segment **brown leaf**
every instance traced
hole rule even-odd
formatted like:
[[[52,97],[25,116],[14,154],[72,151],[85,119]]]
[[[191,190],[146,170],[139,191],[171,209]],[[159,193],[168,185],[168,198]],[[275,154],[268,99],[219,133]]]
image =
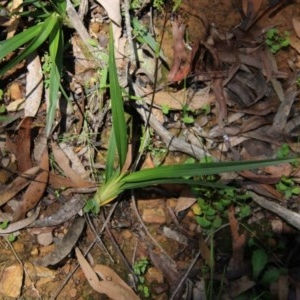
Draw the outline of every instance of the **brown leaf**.
[[[202,258],[203,258],[208,266],[213,267],[214,263],[214,261],[212,261],[211,255],[211,251],[209,247],[206,243],[202,235],[200,235],[199,240],[199,250],[200,248]]]
[[[223,126],[224,121],[227,119],[227,106],[226,99],[223,88],[223,79],[217,78],[212,81],[212,86],[216,99],[216,103],[218,111],[218,122],[220,127],[224,127]]]
[[[179,198],[178,199],[175,209],[175,213],[177,214],[180,212],[185,210],[193,205],[197,200],[197,199],[190,190],[191,189],[184,189],[181,193]]]
[[[299,39],[300,37],[300,17],[293,17],[292,20],[293,27],[296,34]]]
[[[62,241],[57,244],[55,250],[51,253],[50,253],[41,259],[37,261],[37,264],[45,266],[54,265],[58,263],[68,255],[73,248],[77,242],[83,230],[85,222],[85,218],[77,218],[72,224],[69,229],[67,233],[62,240]]]
[[[14,213],[14,220],[17,220],[25,216],[28,211],[35,207],[40,200],[44,193],[46,189],[49,175],[49,164],[48,149],[46,148],[43,153],[39,167],[41,171],[31,182],[19,203],[18,207]]]
[[[4,229],[0,229],[0,235],[7,235],[7,234],[15,232],[28,226],[34,221],[38,218],[39,214],[39,209],[37,209],[36,212],[29,217],[20,221],[12,223],[10,223],[8,227]]]
[[[244,259],[244,250],[246,243],[246,234],[244,233],[240,234],[239,231],[239,225],[238,221],[235,217],[235,211],[233,205],[228,211],[228,216],[230,225],[232,240],[232,256],[229,264],[229,268],[232,273],[236,274],[240,274],[243,270],[245,266]]]
[[[255,18],[258,13],[259,10],[262,4],[262,0],[242,0],[242,5],[244,13],[248,18],[253,19]]]
[[[31,132],[32,118],[28,117],[24,118],[22,122],[18,131],[17,138],[17,143],[16,148],[17,152],[16,154],[19,172],[24,172],[29,169],[32,168],[31,155]]]
[[[56,162],[63,171],[66,176],[70,178],[75,185],[76,183],[76,187],[86,187],[91,185],[91,183],[89,182],[84,181],[80,176],[80,175],[75,172],[70,165],[71,165],[71,163],[69,159],[59,146],[57,143],[52,142],[52,144],[51,144],[54,157]]]
[[[37,174],[39,170],[40,170],[38,166],[37,166],[28,170],[24,173],[18,177],[11,183],[2,190],[1,189],[0,196],[0,207],[11,199],[19,192],[23,189],[30,183],[33,178],[33,176]]]
[[[172,23],[172,31],[174,39],[173,55],[174,55],[172,66],[168,75],[168,82],[174,82],[183,80],[190,73],[191,69],[190,62],[191,64],[191,54],[187,52],[187,50],[184,42],[184,38],[186,27],[184,23],[177,19]]]
[[[96,265],[93,269],[86,260],[77,247],[75,250],[78,261],[89,283],[94,290],[102,294],[106,294],[110,299],[117,300],[126,300],[131,299],[136,300],[140,299],[132,290],[114,271],[107,267],[102,265]],[[100,281],[97,276],[96,273],[102,277],[103,281]]]

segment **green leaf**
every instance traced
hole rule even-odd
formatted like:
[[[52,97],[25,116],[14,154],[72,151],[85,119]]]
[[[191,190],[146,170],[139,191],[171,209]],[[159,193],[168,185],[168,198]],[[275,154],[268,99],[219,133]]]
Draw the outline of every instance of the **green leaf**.
[[[7,228],[9,224],[9,222],[10,221],[6,220],[1,223],[0,224],[0,229],[2,229],[2,230]]]
[[[249,205],[243,205],[241,208],[240,213],[239,211],[239,215],[242,219],[243,218],[247,217],[251,215],[251,209]]]
[[[222,219],[218,216],[216,216],[212,223],[212,228],[214,229],[218,229],[222,224]]]
[[[144,182],[151,180],[156,179],[165,179],[178,178],[188,176],[201,176],[212,175],[227,172],[236,172],[248,169],[252,169],[283,163],[290,162],[294,162],[295,159],[274,159],[270,160],[252,161],[224,162],[202,163],[176,165],[168,166],[160,166],[155,168],[149,169],[144,169],[140,171],[131,173],[124,178],[125,183]]]
[[[39,34],[41,29],[43,25],[44,24],[40,23],[36,25],[29,28],[9,39],[0,42],[0,60],[1,60],[7,55],[19,48],[21,46],[25,44]]]
[[[46,128],[46,135],[49,136],[51,130],[55,115],[55,113],[59,99],[59,90],[62,70],[63,44],[63,33],[61,29],[62,24],[55,22],[49,37],[49,52],[52,64],[51,68],[49,86],[49,106],[47,107]]]
[[[109,151],[107,151],[106,165],[105,172],[105,182],[107,182],[112,176],[114,172],[114,166],[116,151],[117,150],[116,145],[116,141],[114,133],[114,129],[112,126],[110,134],[108,147]]]
[[[109,80],[110,88],[111,104],[113,121],[113,125],[116,142],[119,158],[120,168],[122,169],[126,159],[127,151],[127,130],[124,111],[122,94],[118,79],[117,69],[116,67],[114,49],[114,43],[112,27],[110,27],[110,32],[109,55]]]
[[[190,116],[185,116],[183,117],[182,118],[182,122],[184,122],[186,124],[193,124],[194,122],[194,118]]]
[[[0,76],[4,74],[11,68],[21,61],[26,58],[44,43],[49,36],[53,29],[58,19],[58,15],[54,14],[53,14],[47,18],[43,23],[39,29],[35,34],[33,39],[25,49],[17,56],[11,60],[0,70]],[[32,31],[31,34],[33,34]]]
[[[203,228],[206,229],[210,227],[212,223],[212,222],[208,220],[204,217],[198,216],[196,216],[196,220],[199,225]]]
[[[279,270],[280,269],[274,268],[266,270],[266,271],[263,276],[261,280],[261,283],[269,286],[269,284],[276,282],[279,278],[281,274]]]
[[[268,261],[268,256],[265,250],[261,249],[258,249],[254,251],[252,255],[252,264],[253,274],[253,278],[257,279],[262,270],[264,269]]]

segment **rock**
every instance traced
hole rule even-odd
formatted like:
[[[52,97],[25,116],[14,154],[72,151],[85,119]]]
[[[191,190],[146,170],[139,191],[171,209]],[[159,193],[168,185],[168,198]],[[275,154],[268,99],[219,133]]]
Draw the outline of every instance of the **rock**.
[[[19,298],[20,296],[23,279],[23,269],[21,265],[19,264],[15,264],[17,265],[12,265],[7,267],[1,272],[0,283],[0,294],[1,294],[6,297]]]

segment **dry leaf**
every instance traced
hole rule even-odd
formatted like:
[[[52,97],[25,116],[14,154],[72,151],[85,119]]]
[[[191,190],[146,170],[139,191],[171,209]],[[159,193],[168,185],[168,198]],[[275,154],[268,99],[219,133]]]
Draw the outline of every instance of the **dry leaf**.
[[[39,109],[42,98],[43,90],[43,79],[42,68],[39,56],[35,52],[34,55],[31,55],[27,66],[28,72],[26,78],[26,89],[25,104],[24,113],[25,117],[29,116],[30,117],[34,117]]]
[[[14,213],[14,220],[17,220],[25,216],[28,211],[35,207],[42,197],[46,189],[49,175],[49,163],[48,150],[46,147],[41,158],[41,163],[40,161],[39,167],[41,171],[30,184],[25,192]]]
[[[245,16],[251,20],[255,18],[257,15],[262,3],[262,0],[243,0],[242,3],[243,13],[244,11]]]
[[[179,198],[178,199],[175,209],[174,209],[176,214],[189,208],[197,201],[197,199],[190,190],[191,189],[184,189],[181,193]]]
[[[115,300],[127,300],[129,299],[136,300],[140,299],[132,290],[114,271],[107,267],[102,265],[96,265],[93,269],[86,260],[77,247],[75,250],[78,261],[89,283],[94,290],[102,294],[106,294],[110,299]],[[95,272],[95,271],[102,277],[103,281],[99,280]]]
[[[27,117],[22,120],[17,136],[16,149],[17,152],[16,155],[18,167],[18,171],[20,172],[24,172],[32,167],[31,156],[31,131],[32,119],[31,117]]]
[[[103,0],[97,0],[97,1],[100,5],[104,7],[104,8],[108,14],[109,18],[117,25],[120,27],[121,25],[121,19],[120,4],[120,0],[109,0],[111,1]]]
[[[234,277],[238,276],[243,273],[244,267],[245,269],[244,254],[244,249],[246,245],[246,234],[245,232],[241,234],[239,232],[239,225],[238,221],[235,217],[235,211],[233,205],[228,211],[228,216],[230,225],[232,240],[232,256],[229,263],[228,268],[228,272],[230,272],[232,277]]]
[[[33,178],[38,172],[40,168],[36,166],[28,170],[24,173],[16,178],[15,180],[0,191],[0,206],[1,206],[6,203],[29,184]]]
[[[72,224],[69,229],[67,233],[62,240],[62,241],[57,244],[55,250],[51,253],[50,253],[43,258],[37,261],[37,264],[44,266],[52,265],[56,265],[58,263],[68,255],[73,248],[77,242],[83,230],[85,222],[85,218],[77,218]]]
[[[16,14],[12,14],[10,18],[9,23],[7,30],[7,39],[8,39],[14,36],[19,24],[20,19],[20,15]],[[17,11],[21,12],[23,11],[22,6],[23,0],[13,0],[12,3],[13,4],[9,6],[11,12],[13,13],[14,10],[18,8],[20,9]]]
[[[59,146],[57,143],[52,142],[52,149],[54,157],[56,162],[63,171],[65,175],[71,179],[76,185],[76,187],[84,187],[91,186],[91,183],[89,182],[84,181],[79,174],[74,171],[70,165],[71,163],[67,156]]]
[[[300,17],[293,17],[292,20],[293,27],[296,34],[299,39],[300,37]]]
[[[8,227],[4,229],[0,229],[0,235],[6,235],[10,233],[12,233],[27,227],[28,226],[34,221],[38,218],[39,214],[39,209],[37,209],[36,212],[29,217],[20,221],[12,223],[10,223]]]

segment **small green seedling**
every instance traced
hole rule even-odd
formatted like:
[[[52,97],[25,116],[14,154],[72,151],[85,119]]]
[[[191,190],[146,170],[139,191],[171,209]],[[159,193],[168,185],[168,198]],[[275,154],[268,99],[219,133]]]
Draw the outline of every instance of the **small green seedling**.
[[[280,181],[280,182],[276,184],[276,189],[284,194],[287,199],[291,198],[292,196],[296,196],[300,194],[300,187],[295,182],[292,178],[287,178],[283,176]]]
[[[149,288],[145,283],[145,278],[144,276],[150,263],[148,259],[144,257],[134,263],[133,270],[135,275],[137,275],[138,281],[138,291],[146,298],[150,297],[150,292]]]
[[[288,32],[285,32],[282,34],[279,33],[278,29],[274,28],[271,29],[266,32],[266,43],[269,47],[272,53],[275,54],[280,50],[289,46],[290,45],[290,41]]]
[[[195,189],[197,194],[201,194],[202,196],[198,198],[197,202],[192,208],[195,215],[196,221],[201,227],[205,232],[213,231],[219,228],[223,224],[223,220],[227,219],[227,211],[230,205],[234,204],[237,208],[237,214],[239,218],[245,218],[251,215],[251,208],[246,202],[250,197],[246,194],[240,194],[236,189],[229,187],[222,189],[199,188]]]

